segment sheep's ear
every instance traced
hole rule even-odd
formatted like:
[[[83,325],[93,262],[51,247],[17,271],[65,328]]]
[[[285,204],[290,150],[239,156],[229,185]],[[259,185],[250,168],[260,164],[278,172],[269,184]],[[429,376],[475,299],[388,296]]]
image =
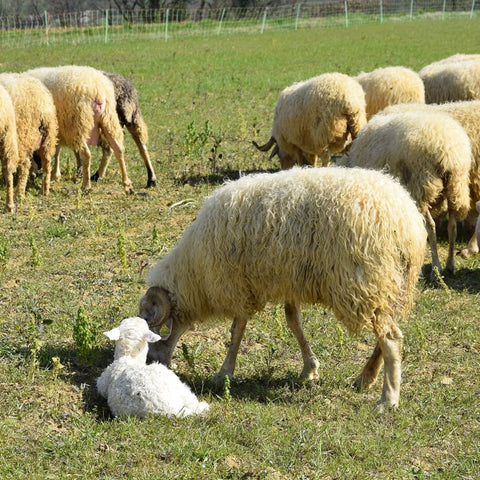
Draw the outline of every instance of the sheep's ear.
[[[144,336],[144,340],[149,343],[154,343],[160,340],[161,338],[161,336],[156,334],[153,332],[149,330],[148,332],[145,332]]]
[[[115,341],[119,340],[120,336],[120,329],[117,327],[113,329],[105,332],[104,331],[104,335],[105,335],[111,340]]]

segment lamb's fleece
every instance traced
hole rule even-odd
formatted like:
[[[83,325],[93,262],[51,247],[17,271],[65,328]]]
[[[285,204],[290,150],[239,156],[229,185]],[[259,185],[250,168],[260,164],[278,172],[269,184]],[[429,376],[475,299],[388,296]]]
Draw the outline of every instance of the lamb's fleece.
[[[366,108],[367,119],[369,119],[376,113],[389,105],[404,103],[425,103],[425,91],[423,82],[418,73],[408,68],[400,66],[388,66],[390,67],[379,68],[367,73],[363,72],[354,77],[360,84],[365,92]]]
[[[6,184],[6,196],[5,207],[7,212],[13,212],[15,208],[13,189],[13,175],[17,169],[19,160],[18,153],[17,137],[15,113],[11,98],[5,88],[0,85],[0,159],[3,177]]]
[[[142,418],[149,414],[161,414],[182,417],[206,412],[210,407],[206,402],[199,402],[188,386],[182,382],[175,373],[162,364],[154,363],[149,365],[145,364],[148,348],[148,342],[157,342],[161,337],[150,331],[145,320],[138,317],[124,319],[119,327],[104,333],[112,340],[117,340],[114,362],[108,367],[97,380],[97,390],[107,401],[113,415],[118,417],[135,416]]]

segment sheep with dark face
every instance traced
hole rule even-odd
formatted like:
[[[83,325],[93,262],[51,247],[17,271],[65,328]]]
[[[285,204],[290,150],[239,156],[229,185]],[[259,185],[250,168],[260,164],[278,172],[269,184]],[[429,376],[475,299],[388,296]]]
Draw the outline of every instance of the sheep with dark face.
[[[139,314],[155,330],[166,324],[170,329],[170,335],[151,346],[149,353],[152,358],[168,365],[180,336],[196,322],[205,323],[210,318],[233,317],[231,344],[217,380],[233,375],[238,350],[248,319],[270,302],[284,302],[287,322],[299,342],[304,364],[301,377],[317,378],[319,363],[303,333],[299,308],[302,303],[320,303],[330,308],[350,332],[372,331],[379,340],[373,355],[356,381],[358,388],[374,384],[383,360],[385,364],[385,377],[381,403],[395,408],[399,401],[402,334],[393,317],[406,313],[411,305],[415,286],[425,253],[426,235],[423,220],[409,194],[393,178],[376,171],[327,167],[320,169],[294,169],[273,174],[252,175],[227,184],[212,194],[172,251],[158,262],[149,273],[147,281],[150,287],[140,301]]]

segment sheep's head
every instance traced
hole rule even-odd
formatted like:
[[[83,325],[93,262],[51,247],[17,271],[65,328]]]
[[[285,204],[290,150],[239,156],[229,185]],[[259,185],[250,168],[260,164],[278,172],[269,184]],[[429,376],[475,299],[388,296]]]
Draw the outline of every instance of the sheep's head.
[[[140,362],[145,363],[148,351],[148,343],[157,342],[161,337],[150,330],[146,321],[140,317],[126,318],[121,322],[120,326],[103,333],[110,339],[116,341],[115,352],[114,356],[115,360],[125,356],[129,356]]]
[[[170,329],[169,320],[171,309],[171,304],[166,290],[160,287],[155,286],[149,288],[145,294],[141,299],[139,303],[139,316],[147,321],[150,328],[158,330],[166,323]]]

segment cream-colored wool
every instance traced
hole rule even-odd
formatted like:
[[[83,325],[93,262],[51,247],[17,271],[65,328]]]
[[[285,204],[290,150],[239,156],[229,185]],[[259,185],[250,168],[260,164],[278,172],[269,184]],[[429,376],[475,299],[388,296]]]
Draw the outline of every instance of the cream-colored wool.
[[[314,378],[318,376],[318,361],[303,334],[299,308],[302,303],[319,303],[331,308],[339,320],[350,332],[373,331],[385,349],[386,372],[392,373],[391,359],[400,359],[384,342],[388,337],[399,348],[401,334],[394,320],[395,314],[404,314],[411,305],[415,285],[424,257],[426,235],[423,220],[409,194],[390,177],[377,171],[328,167],[324,168],[296,168],[271,174],[251,175],[226,184],[212,194],[172,251],[158,262],[149,273],[147,281],[151,286],[140,302],[140,316],[146,318],[152,328],[164,323],[171,328],[170,337],[151,346],[152,358],[168,364],[178,339],[194,322],[203,323],[214,318],[233,317],[232,342],[218,378],[233,375],[237,351],[248,319],[270,302],[285,304],[287,321],[299,342],[304,362],[303,377]],[[382,401],[392,406],[397,403],[399,383],[392,380],[394,393],[390,396],[390,387],[385,383]],[[370,372],[371,362],[356,383],[360,386],[373,384],[377,372]]]
[[[425,217],[427,230],[432,253],[432,278],[436,276],[435,267],[441,272],[440,260],[438,256],[434,218],[444,211],[448,211],[451,226],[449,233],[450,246],[446,269],[450,274],[455,272],[454,249],[456,234],[456,221],[465,219],[470,207],[469,177],[472,163],[470,140],[464,129],[446,113],[437,113],[425,111],[394,113],[374,116],[368,123],[353,142],[349,152],[337,163],[354,167],[360,167],[386,171],[400,180],[416,202],[419,210]]]
[[[200,402],[187,385],[182,382],[173,371],[169,370],[166,366],[159,363],[145,364],[148,350],[148,343],[160,340],[159,336],[149,330],[147,323],[144,319],[135,317],[123,320],[120,326],[104,333],[112,340],[116,340],[114,359],[113,363],[107,367],[97,380],[97,391],[106,399],[113,415],[120,417],[135,416],[143,418],[150,414],[160,414],[181,417],[205,413],[210,408],[206,402]]]
[[[472,155],[472,164],[470,172],[470,211],[468,215],[468,219],[470,223],[475,223],[478,213],[476,208],[476,204],[480,199],[480,100],[478,101],[472,101],[454,102],[436,105],[402,104],[388,107],[380,113],[386,114],[394,112],[402,112],[416,110],[428,111],[438,113],[446,113],[456,120],[464,129],[470,140]],[[467,257],[479,251],[475,234],[473,234],[468,243],[467,247],[460,252],[462,256]]]
[[[13,189],[13,175],[17,170],[19,158],[18,154],[16,124],[15,117],[15,113],[11,98],[5,88],[0,85],[0,106],[1,110],[0,121],[0,159],[2,170],[2,174],[6,184],[6,196],[5,207],[7,212],[13,212],[15,208]]]
[[[390,105],[402,103],[425,103],[425,91],[423,82],[419,75],[411,69],[401,66],[389,66],[391,67],[379,68],[367,73],[363,72],[355,77],[362,87],[365,93],[367,119],[370,119],[374,114]]]
[[[290,168],[296,164],[302,165],[307,164],[315,166],[318,155],[321,159],[323,167],[327,165],[332,154],[342,152],[350,141],[357,136],[360,130],[366,124],[365,107],[365,95],[362,88],[356,80],[344,74],[338,73],[327,73],[302,82],[296,83],[281,92],[275,107],[271,139],[264,145],[258,146],[254,141],[254,145],[262,151],[267,151],[274,146],[271,157],[278,153],[282,169]]]
[[[436,62],[426,66],[420,70],[419,74],[424,83],[425,89],[425,99],[427,104],[451,102],[470,100],[480,100],[480,59],[469,59],[471,60],[456,61]]]
[[[116,104],[113,85],[111,81],[99,71],[91,67],[69,65],[71,66],[47,67],[30,70],[26,73],[40,79],[51,92],[56,107],[59,127],[59,146],[66,146],[79,153],[82,160],[83,180],[82,189],[87,192],[91,187],[90,175],[91,157],[89,146],[97,144],[99,140],[99,128],[115,153],[120,168],[124,190],[129,194],[133,191],[131,182],[128,176],[125,165],[123,133],[116,111]]]
[[[20,196],[25,194],[26,185],[34,152],[38,152],[44,173],[42,194],[48,195],[50,187],[51,159],[55,152],[57,141],[58,127],[56,111],[52,96],[49,91],[41,81],[31,76],[13,73],[2,73],[0,77],[0,83],[8,92],[13,102],[16,118],[19,161],[17,191]]]

